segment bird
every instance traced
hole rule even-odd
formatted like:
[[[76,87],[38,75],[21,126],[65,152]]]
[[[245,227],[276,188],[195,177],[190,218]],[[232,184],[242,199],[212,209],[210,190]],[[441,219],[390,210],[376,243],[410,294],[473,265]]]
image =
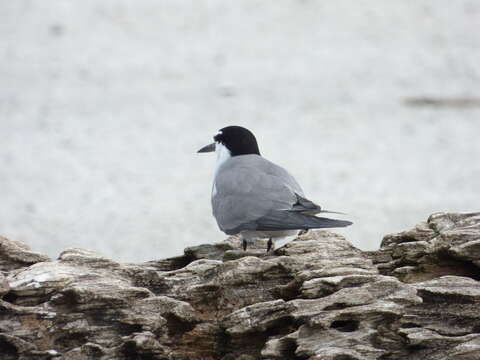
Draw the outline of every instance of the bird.
[[[353,224],[349,221],[316,216],[322,213],[344,214],[339,212],[324,210],[318,205],[305,197],[303,190],[293,176],[282,167],[261,156],[256,138],[250,130],[240,126],[228,126],[219,130],[213,137],[214,142],[201,148],[198,153],[216,152],[216,162],[211,197],[212,212],[221,231],[228,235],[241,235],[243,251],[247,250],[247,246],[262,238],[268,238],[267,247],[267,254],[278,240],[290,237],[308,229],[345,227]]]

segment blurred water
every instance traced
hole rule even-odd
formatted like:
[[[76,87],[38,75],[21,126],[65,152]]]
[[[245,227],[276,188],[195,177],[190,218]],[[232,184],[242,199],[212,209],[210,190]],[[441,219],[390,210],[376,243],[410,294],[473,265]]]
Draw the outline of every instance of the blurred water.
[[[407,229],[434,211],[470,211],[479,209],[479,107],[406,106],[404,99],[419,96],[448,97],[480,97],[480,36],[480,2],[438,0],[409,2],[359,1],[261,1],[221,2],[132,0],[128,1],[17,0],[0,2],[0,234],[27,242],[34,249],[55,256],[66,247],[92,248],[120,260],[137,261],[181,254],[183,247],[224,239],[211,216],[209,202],[214,156],[198,155],[194,152],[207,143],[219,128],[232,124],[247,126],[257,135],[263,156],[286,167],[299,181],[309,197],[326,208],[350,213],[355,225],[342,231],[355,245],[368,250],[378,247],[383,234]]]

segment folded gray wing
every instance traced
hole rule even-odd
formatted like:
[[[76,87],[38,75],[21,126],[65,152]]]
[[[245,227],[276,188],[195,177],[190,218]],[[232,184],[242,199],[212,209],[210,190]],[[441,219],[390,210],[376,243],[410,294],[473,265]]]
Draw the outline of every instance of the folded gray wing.
[[[243,230],[242,226],[263,217],[273,211],[290,210],[297,201],[296,194],[303,195],[303,191],[293,177],[284,169],[257,155],[245,155],[231,158],[220,167],[215,178],[214,188],[212,196],[212,205],[213,213],[221,230],[227,233],[233,233],[235,228],[237,232]]]
[[[339,220],[313,216],[314,214],[322,212],[320,206],[303,197],[303,191],[293,177],[284,169],[257,155],[245,155],[232,158],[222,165],[216,174],[212,203],[213,213],[221,230],[228,234],[235,234],[243,230],[257,230],[261,231],[343,227],[351,225],[350,221]]]

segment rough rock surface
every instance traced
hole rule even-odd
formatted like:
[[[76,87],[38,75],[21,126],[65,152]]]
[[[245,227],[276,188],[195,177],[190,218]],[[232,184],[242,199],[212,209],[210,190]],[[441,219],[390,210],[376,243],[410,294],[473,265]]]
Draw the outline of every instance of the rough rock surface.
[[[232,237],[221,243],[187,248],[184,256],[139,264],[120,264],[87,250],[71,249],[64,251],[56,261],[30,251],[24,244],[0,238],[0,359],[167,359],[171,360],[194,359],[309,359],[313,360],[392,359],[480,359],[480,214],[440,214],[434,215],[410,231],[385,236],[379,251],[363,252],[350,245],[344,238],[328,231],[310,231],[274,253],[266,254],[263,240],[247,252],[241,251],[239,239]]]

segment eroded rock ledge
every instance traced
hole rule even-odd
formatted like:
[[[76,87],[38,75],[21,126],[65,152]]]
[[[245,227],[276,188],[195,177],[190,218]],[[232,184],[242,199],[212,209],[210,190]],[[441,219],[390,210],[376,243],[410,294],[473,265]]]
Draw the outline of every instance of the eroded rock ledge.
[[[379,251],[362,252],[338,235],[325,231],[311,231],[272,254],[265,254],[265,243],[246,252],[240,250],[239,240],[233,237],[221,243],[187,248],[184,256],[139,264],[120,264],[87,250],[71,249],[64,251],[55,261],[29,250],[24,244],[0,237],[0,359],[66,359],[71,360],[104,359],[223,359],[302,359],[321,360],[382,359],[480,359],[480,214],[439,214],[432,216],[409,231],[386,236]]]

